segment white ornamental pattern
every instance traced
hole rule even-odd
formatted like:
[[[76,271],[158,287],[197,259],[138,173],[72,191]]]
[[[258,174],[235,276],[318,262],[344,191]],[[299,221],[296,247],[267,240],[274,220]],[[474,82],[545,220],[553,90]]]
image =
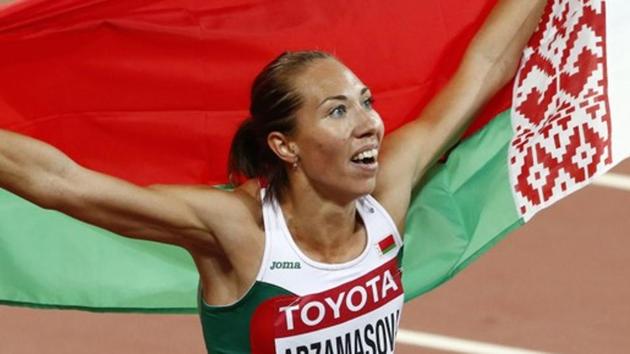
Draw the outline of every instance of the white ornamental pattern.
[[[514,135],[509,151],[510,178],[518,210],[525,221],[529,220],[535,213],[581,187],[611,164],[610,118],[607,93],[605,1],[601,0],[554,0],[549,3],[538,28],[525,51],[516,81],[513,98],[512,123]]]

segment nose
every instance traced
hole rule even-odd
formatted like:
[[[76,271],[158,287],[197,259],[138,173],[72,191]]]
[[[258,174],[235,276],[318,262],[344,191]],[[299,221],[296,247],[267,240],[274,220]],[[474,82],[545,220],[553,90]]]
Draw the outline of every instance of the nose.
[[[370,111],[360,110],[357,116],[357,121],[355,129],[355,136],[359,138],[363,138],[376,136],[379,137],[383,124],[381,119],[377,112],[373,110]]]

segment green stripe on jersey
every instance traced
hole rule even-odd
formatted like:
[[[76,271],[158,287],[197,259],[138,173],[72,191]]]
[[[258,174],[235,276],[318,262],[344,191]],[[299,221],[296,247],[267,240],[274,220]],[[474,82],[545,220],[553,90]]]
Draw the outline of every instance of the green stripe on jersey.
[[[233,305],[216,307],[207,305],[199,294],[199,309],[203,332],[204,337],[208,353],[217,354],[247,354],[251,353],[250,342],[250,322],[255,311],[261,303],[273,297],[294,294],[285,289],[268,283],[257,281],[244,297]]]

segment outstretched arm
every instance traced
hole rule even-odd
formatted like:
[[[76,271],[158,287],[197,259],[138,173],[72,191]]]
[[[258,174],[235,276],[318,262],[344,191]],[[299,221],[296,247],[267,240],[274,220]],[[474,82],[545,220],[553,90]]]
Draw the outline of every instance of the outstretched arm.
[[[11,132],[0,130],[0,187],[8,190],[45,208],[54,209],[86,222],[129,237],[179,245],[186,248],[212,247],[215,242],[207,217],[200,217],[200,210],[213,212],[196,200],[204,198],[203,204],[207,205],[209,200],[221,198],[220,191],[205,190],[176,192],[175,190],[156,187],[140,187],[122,180],[81,167],[57,149],[43,142]]]
[[[380,162],[382,167],[379,174],[375,195],[391,213],[399,228],[403,227],[412,189],[421,179],[426,170],[459,138],[478,111],[488,100],[514,76],[524,47],[540,19],[546,0],[500,0],[470,44],[456,72],[447,84],[431,101],[417,118],[386,137],[381,154]]]

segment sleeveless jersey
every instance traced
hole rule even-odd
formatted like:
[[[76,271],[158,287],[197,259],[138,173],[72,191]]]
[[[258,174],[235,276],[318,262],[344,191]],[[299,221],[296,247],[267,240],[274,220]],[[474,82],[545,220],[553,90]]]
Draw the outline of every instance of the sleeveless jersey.
[[[265,248],[261,266],[254,284],[242,298],[232,305],[222,306],[210,306],[204,302],[200,291],[199,306],[205,342],[209,353],[300,354],[328,354],[369,353],[388,354],[394,352],[394,343],[404,299],[399,262],[402,246],[402,240],[391,217],[372,196],[364,196],[357,201],[357,210],[365,226],[367,237],[366,247],[358,257],[346,263],[336,264],[321,263],[311,259],[301,252],[291,236],[279,205],[276,201],[262,203],[265,234]]]

